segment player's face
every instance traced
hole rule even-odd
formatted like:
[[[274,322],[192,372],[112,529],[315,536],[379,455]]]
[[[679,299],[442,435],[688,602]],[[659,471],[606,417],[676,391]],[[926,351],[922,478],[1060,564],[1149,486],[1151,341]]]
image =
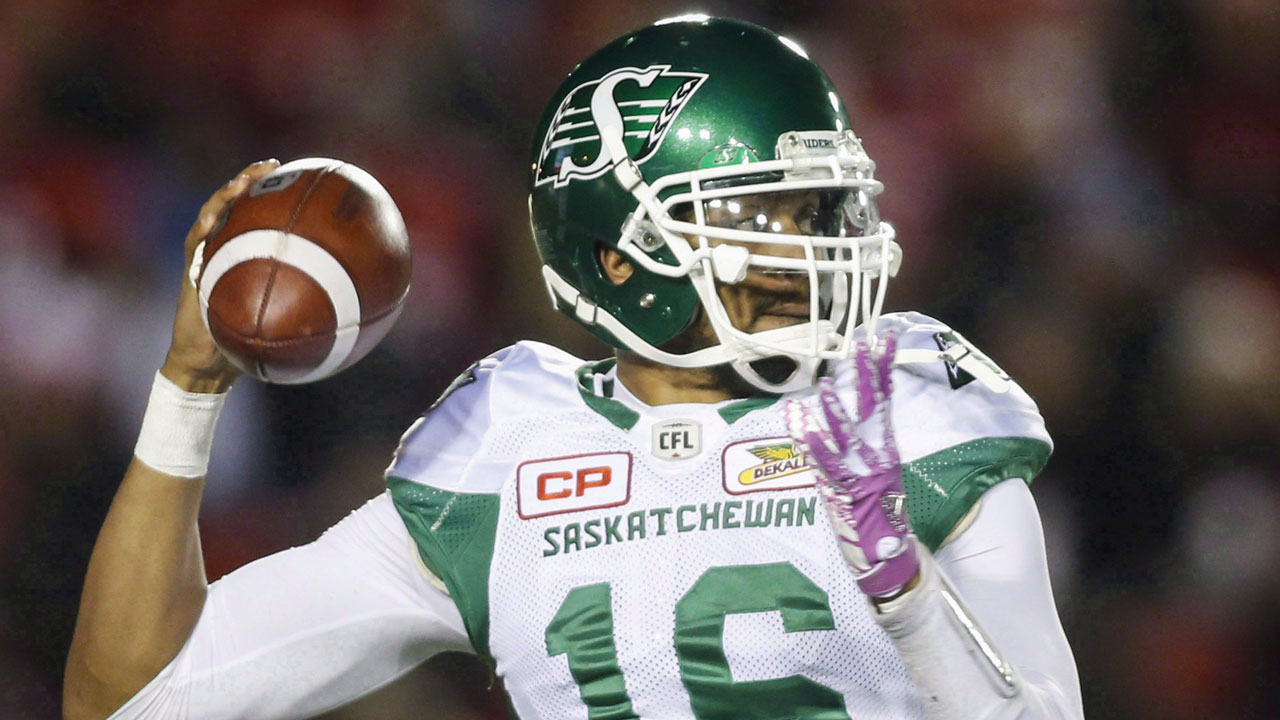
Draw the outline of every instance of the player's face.
[[[793,190],[789,191],[745,195],[706,201],[703,206],[705,223],[717,227],[783,236],[812,235],[829,235],[850,227],[841,214],[843,191]],[[804,323],[810,320],[810,282],[807,272],[770,269],[751,266],[742,282],[732,284],[717,282],[717,290],[725,311],[735,328],[751,333]],[[698,312],[689,328],[662,347],[669,352],[686,353],[719,344],[719,340],[704,309]],[[805,258],[805,247],[790,243],[742,242],[753,254]],[[615,282],[624,282],[631,272],[631,266],[618,252],[605,250],[601,258]],[[691,221],[694,213],[688,207],[673,214],[677,219]],[[707,237],[707,244],[714,246],[728,241]],[[688,237],[690,244],[696,247],[704,240],[698,237]]]
[[[830,202],[823,202],[822,194],[814,189],[739,196],[705,202],[704,209],[707,224],[731,229],[787,235],[820,235],[829,232],[834,220]],[[757,332],[807,322],[810,316],[809,280],[807,273],[751,268],[743,281],[735,284],[717,283],[718,292],[727,314],[736,328],[748,332]],[[681,346],[690,350],[717,344],[717,340],[706,314],[702,311],[682,339]],[[804,258],[804,248],[788,244],[752,243],[750,247],[751,253]],[[712,238],[707,241],[712,247],[724,241]]]
[[[752,268],[742,282],[735,284],[719,284],[718,291],[727,313],[736,328],[748,332],[757,332],[807,322],[810,316],[809,280],[806,273]],[[823,214],[818,191],[793,191],[787,192],[752,195],[708,201],[705,208],[707,223],[714,226],[749,231],[782,234],[821,234],[819,226]],[[751,247],[752,253],[804,258],[804,248],[786,244],[758,244]]]

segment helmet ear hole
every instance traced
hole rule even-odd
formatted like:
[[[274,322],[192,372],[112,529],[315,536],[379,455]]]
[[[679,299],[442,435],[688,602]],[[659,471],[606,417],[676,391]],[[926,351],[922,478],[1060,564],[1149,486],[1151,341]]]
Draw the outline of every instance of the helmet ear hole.
[[[622,285],[634,274],[635,269],[631,262],[619,251],[606,245],[600,244],[597,248],[597,257],[601,270],[601,274],[616,286]]]

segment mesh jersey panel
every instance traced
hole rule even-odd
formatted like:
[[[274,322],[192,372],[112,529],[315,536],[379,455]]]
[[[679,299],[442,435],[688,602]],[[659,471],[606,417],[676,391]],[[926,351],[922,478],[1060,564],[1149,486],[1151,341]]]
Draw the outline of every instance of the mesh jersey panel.
[[[976,439],[932,454],[905,464],[903,468],[904,487],[908,496],[908,512],[917,535],[932,551],[936,549],[986,490],[1009,478],[1021,478],[1030,482],[1046,464],[1050,449],[1044,442],[1020,437],[990,437]]]
[[[498,519],[498,497],[494,494],[475,494],[451,492],[392,476],[387,479],[393,500],[411,535],[426,566],[445,583],[461,614],[473,647],[484,657],[488,657],[488,630],[489,610],[488,577],[494,549],[493,540]]]

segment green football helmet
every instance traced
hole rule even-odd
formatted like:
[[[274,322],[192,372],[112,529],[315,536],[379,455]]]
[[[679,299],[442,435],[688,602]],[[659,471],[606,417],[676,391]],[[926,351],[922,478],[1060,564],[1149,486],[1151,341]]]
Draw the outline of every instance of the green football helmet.
[[[557,91],[539,123],[531,165],[530,222],[553,303],[607,343],[675,367],[701,367],[728,363],[752,385],[769,392],[785,392],[811,385],[822,361],[851,356],[860,305],[864,332],[873,337],[889,277],[896,273],[902,255],[891,226],[879,219],[874,197],[883,189],[829,79],[795,42],[746,21],[685,15],[661,21],[615,40],[576,67]],[[749,272],[806,274],[809,321],[751,333],[733,326],[716,286],[743,282]],[[688,328],[704,311],[719,343],[683,352],[672,351],[671,341]],[[613,283],[600,264],[601,247],[615,248],[632,263],[634,273],[621,284]],[[795,368],[783,379],[752,364],[775,356],[791,359]],[[802,218],[770,216],[779,205],[804,208]]]

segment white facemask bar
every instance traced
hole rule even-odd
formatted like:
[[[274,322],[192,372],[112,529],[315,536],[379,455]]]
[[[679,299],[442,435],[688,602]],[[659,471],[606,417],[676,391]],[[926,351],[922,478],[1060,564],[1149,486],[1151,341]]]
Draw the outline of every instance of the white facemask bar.
[[[882,232],[873,237],[848,238],[856,242],[844,245],[852,251],[850,260],[816,260],[814,243],[804,243],[806,258],[781,258],[765,255],[749,255],[749,264],[759,267],[807,271],[809,277],[810,321],[792,327],[807,330],[806,334],[785,337],[785,344],[778,344],[779,338],[739,330],[731,322],[716,290],[714,259],[698,251],[702,265],[691,270],[689,276],[722,344],[737,345],[751,349],[755,355],[801,355],[823,360],[841,359],[850,356],[854,340],[853,329],[858,323],[854,317],[841,329],[849,311],[861,306],[863,327],[869,336],[875,337],[874,328],[882,311],[887,284],[884,279],[894,274],[900,262],[901,251],[893,241],[892,227],[882,223]],[[829,313],[824,317],[820,316],[825,299],[820,296],[825,274],[829,275],[832,288]],[[850,298],[859,298],[861,303],[851,303]],[[758,233],[773,238],[778,235]]]

